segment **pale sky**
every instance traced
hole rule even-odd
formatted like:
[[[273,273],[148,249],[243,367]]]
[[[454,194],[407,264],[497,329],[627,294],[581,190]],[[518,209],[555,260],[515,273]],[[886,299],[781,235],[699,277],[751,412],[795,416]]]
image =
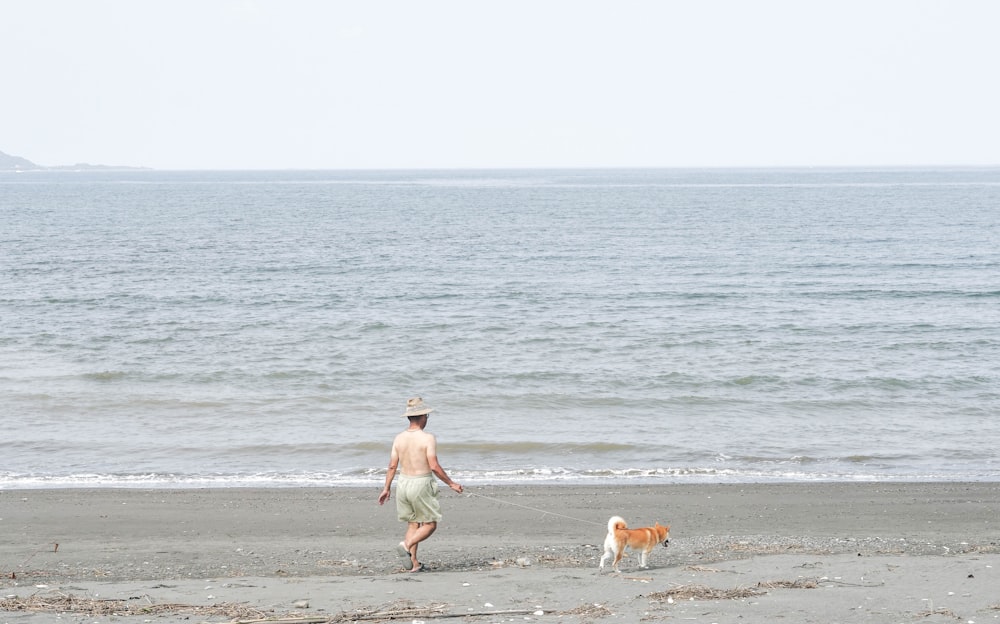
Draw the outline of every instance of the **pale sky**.
[[[376,1],[372,0],[0,0],[0,150],[45,165],[92,163],[174,169],[259,169],[786,166],[999,165],[1000,157],[1000,1],[992,0],[687,0]]]

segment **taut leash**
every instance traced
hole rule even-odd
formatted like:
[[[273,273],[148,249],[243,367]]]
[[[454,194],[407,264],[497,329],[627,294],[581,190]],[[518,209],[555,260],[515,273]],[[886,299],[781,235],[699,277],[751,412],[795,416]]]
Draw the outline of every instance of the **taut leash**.
[[[470,496],[474,496],[496,502],[514,506],[544,514],[547,514],[563,518],[598,526],[604,526],[604,523],[595,522],[571,516],[516,503],[483,495],[470,492],[464,492]]]

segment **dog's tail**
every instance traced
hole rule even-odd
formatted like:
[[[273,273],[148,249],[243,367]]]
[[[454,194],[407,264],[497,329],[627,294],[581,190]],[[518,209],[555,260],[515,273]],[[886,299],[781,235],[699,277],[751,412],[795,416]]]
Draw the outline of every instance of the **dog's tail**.
[[[612,516],[608,522],[608,532],[612,534],[615,530],[628,528],[626,522],[622,517],[618,516]]]

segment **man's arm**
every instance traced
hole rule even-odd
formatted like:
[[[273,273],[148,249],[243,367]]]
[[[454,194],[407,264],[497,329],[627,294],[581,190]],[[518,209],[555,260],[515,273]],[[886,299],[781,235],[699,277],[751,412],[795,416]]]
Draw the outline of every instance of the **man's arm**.
[[[432,435],[427,446],[427,461],[432,473],[453,490],[458,493],[462,493],[463,487],[451,479],[440,464],[437,458],[436,451],[436,439]]]
[[[394,442],[390,456],[390,460],[386,476],[384,487],[378,498],[378,502],[381,506],[390,498],[390,487],[396,473],[399,461],[399,456]]]

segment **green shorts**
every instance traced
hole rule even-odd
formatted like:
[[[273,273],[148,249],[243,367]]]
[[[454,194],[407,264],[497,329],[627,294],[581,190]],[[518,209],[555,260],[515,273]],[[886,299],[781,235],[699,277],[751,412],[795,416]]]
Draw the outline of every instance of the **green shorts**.
[[[438,499],[439,488],[433,474],[416,477],[401,475],[396,490],[396,502],[398,518],[402,521],[423,523],[440,521],[442,517]]]

